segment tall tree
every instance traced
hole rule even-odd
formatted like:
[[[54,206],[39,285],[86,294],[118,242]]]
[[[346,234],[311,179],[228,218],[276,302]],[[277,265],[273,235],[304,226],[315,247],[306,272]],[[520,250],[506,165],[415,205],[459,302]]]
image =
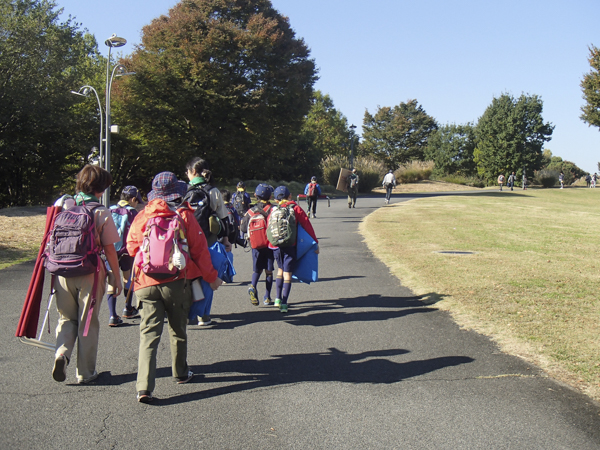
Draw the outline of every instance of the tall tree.
[[[463,125],[458,125],[454,124],[441,126],[429,137],[427,147],[425,150],[425,159],[435,161],[434,174],[438,175],[451,174],[458,174],[466,176],[471,176],[476,174],[476,167],[473,154],[475,147],[475,127],[470,123]]]
[[[311,108],[304,122],[302,129],[303,134],[312,136],[313,145],[320,154],[319,162],[324,157],[337,154],[345,154],[345,150],[344,146],[348,144],[348,137],[349,131],[347,118],[335,108],[332,100],[329,95],[323,94],[317,90],[313,95]]]
[[[531,177],[534,170],[540,169],[543,161],[542,148],[545,142],[550,140],[554,127],[549,123],[544,123],[542,115],[543,105],[541,98],[535,95],[522,95],[517,99],[508,94],[503,94],[498,98],[494,98],[491,104],[480,118],[476,127],[477,147],[474,153],[478,172],[482,176],[489,180],[494,180],[501,173],[508,173],[515,170],[519,176],[524,168]]]
[[[581,85],[583,92],[583,97],[586,101],[586,105],[582,107],[582,112],[581,119],[590,125],[593,125],[600,128],[600,49],[594,46],[590,46],[589,51],[590,51],[589,62],[591,67],[591,71],[585,75],[581,83]]]
[[[438,127],[435,119],[427,114],[421,105],[415,100],[411,100],[393,107],[379,107],[374,116],[366,110],[363,121],[363,140],[361,146],[361,154],[372,155],[383,162],[391,168],[395,169],[404,163],[414,160],[423,160],[428,138]]]
[[[270,0],[184,0],[172,8],[167,16],[161,16],[143,29],[142,43],[132,55],[122,62],[137,75],[125,81],[116,94],[123,102],[115,109],[143,155],[140,161],[148,172],[169,169],[181,174],[185,160],[192,156],[203,156],[213,164],[213,173],[225,177],[275,177],[287,169],[288,159],[292,160],[296,142],[304,117],[310,109],[313,85],[316,80],[315,65],[303,40],[296,38],[287,18],[280,15],[272,6]]]
[[[80,166],[82,156],[89,152],[91,146],[84,150],[75,130],[81,126],[72,108],[75,101],[74,96],[68,92],[77,88],[88,73],[88,57],[94,54],[96,46],[93,38],[84,36],[70,19],[61,23],[58,19],[60,11],[55,10],[55,3],[44,0],[0,0],[0,178],[2,185],[0,192],[0,206],[45,202],[51,198],[56,187],[70,174],[68,166]]]

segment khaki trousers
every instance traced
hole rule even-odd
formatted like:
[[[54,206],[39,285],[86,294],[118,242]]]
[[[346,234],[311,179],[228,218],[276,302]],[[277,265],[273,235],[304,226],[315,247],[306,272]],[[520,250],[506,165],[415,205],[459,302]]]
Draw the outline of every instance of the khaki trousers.
[[[102,300],[106,287],[106,273],[101,264],[96,292],[96,300],[87,337],[83,336],[88,311],[91,300],[94,281],[94,274],[68,278],[56,276],[55,285],[56,305],[60,316],[56,332],[57,341],[55,355],[65,355],[69,361],[75,344],[77,340],[77,380],[81,382],[89,378],[95,373],[97,357],[100,324],[98,314],[100,310]]]
[[[137,381],[136,386],[136,391],[154,391],[155,384],[157,351],[164,325],[165,311],[167,315],[172,364],[172,377],[182,377],[187,375],[189,369],[187,363],[187,324],[189,311],[192,303],[191,287],[188,281],[183,279],[144,288],[135,291],[139,306],[141,307],[140,338]]]

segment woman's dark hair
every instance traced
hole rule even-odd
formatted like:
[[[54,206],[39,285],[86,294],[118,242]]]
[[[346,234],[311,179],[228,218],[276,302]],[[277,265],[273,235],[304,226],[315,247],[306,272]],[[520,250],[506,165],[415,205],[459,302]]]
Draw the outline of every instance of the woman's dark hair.
[[[211,173],[209,165],[207,161],[199,157],[194,157],[187,163],[186,168],[189,171],[195,172],[199,175],[203,177],[207,182],[211,180],[212,173]]]
[[[77,192],[82,192],[86,194],[91,194],[102,193],[111,185],[113,180],[111,174],[100,166],[88,164],[81,169],[76,178],[76,188]]]

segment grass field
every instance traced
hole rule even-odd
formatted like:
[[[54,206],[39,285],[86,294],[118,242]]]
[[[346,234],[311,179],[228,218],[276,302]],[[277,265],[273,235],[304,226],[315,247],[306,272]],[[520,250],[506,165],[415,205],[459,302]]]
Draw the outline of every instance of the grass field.
[[[36,258],[43,236],[46,218],[46,208],[42,207],[17,207],[13,208],[0,209],[0,269]]]
[[[477,194],[414,200],[377,210],[366,219],[361,228],[369,246],[407,286],[436,306],[449,310],[460,324],[491,336],[508,352],[522,356],[541,366],[552,376],[579,388],[595,399],[600,401],[600,258],[600,190],[574,189],[532,190],[508,192],[487,191]],[[442,255],[436,251],[474,251],[473,255]]]

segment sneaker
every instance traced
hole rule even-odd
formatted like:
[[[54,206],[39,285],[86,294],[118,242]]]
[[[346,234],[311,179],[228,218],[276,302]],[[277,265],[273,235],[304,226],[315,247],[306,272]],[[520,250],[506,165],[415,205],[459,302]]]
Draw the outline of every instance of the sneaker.
[[[138,402],[143,403],[149,403],[153,401],[153,399],[152,392],[148,391],[139,391],[137,394],[137,398]]]
[[[351,208],[351,204],[348,204],[348,208]]]
[[[211,316],[204,316],[200,318],[199,317],[198,324],[200,326],[207,326],[213,324],[213,322],[210,317]]]
[[[64,382],[66,379],[66,370],[68,363],[67,359],[64,355],[60,355],[56,357],[52,374],[54,380],[58,382]]]
[[[317,218],[315,213],[314,215],[313,213],[312,218],[316,219]]]
[[[279,307],[280,307],[281,303],[281,299],[276,298],[274,304],[274,306]]]
[[[288,311],[288,305],[286,304],[281,304],[279,308],[280,308],[280,312],[283,313],[287,313]]]
[[[97,379],[99,375],[98,372],[94,371],[94,372],[90,377],[85,379],[80,377],[77,378],[77,383],[80,384],[85,384],[93,381]]]
[[[252,305],[257,306],[259,305],[259,301],[258,301],[256,288],[254,286],[250,286],[248,289],[248,294],[249,294]]]
[[[116,327],[123,323],[123,320],[118,316],[111,316],[109,320],[109,326],[114,327]]]
[[[274,304],[272,300],[269,298],[265,298],[263,301],[264,306],[272,306]]]
[[[188,382],[193,378],[194,374],[191,370],[189,370],[187,375],[182,377],[176,377],[177,383],[178,384],[184,384]]]
[[[122,318],[126,319],[130,319],[139,318],[140,316],[138,309],[132,307],[131,309],[124,308],[123,312],[122,313]]]

